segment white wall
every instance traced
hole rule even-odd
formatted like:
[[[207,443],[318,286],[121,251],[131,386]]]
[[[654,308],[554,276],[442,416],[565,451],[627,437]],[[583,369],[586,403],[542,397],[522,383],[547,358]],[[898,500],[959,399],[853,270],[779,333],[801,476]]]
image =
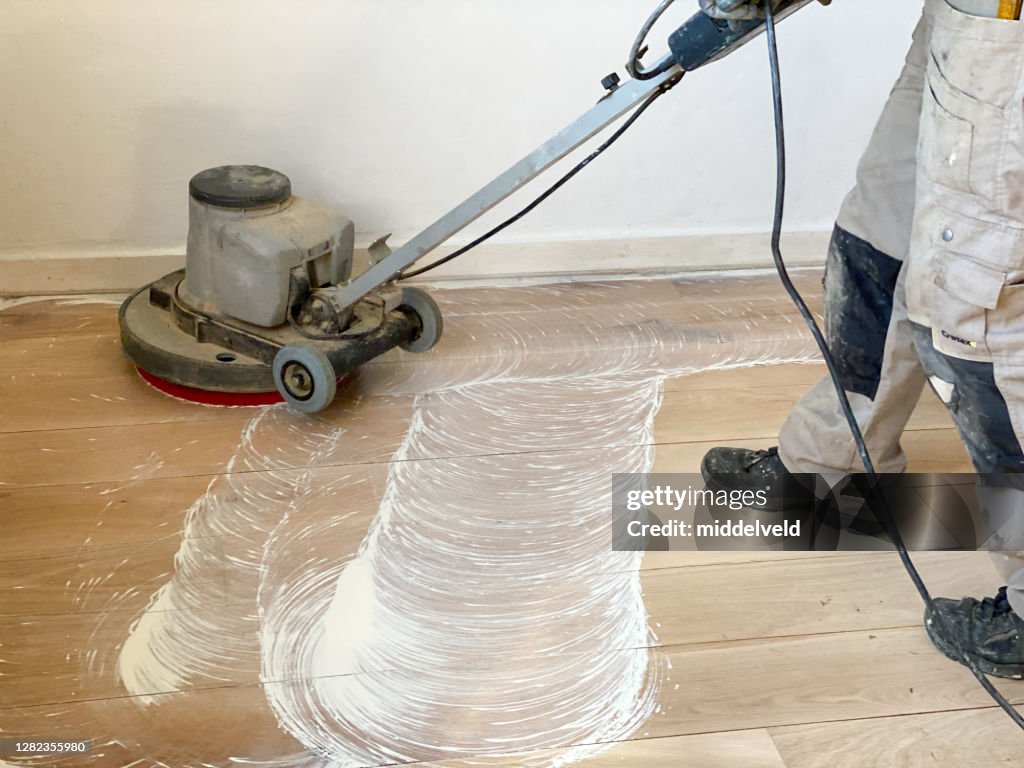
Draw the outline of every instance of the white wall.
[[[363,243],[388,230],[401,242],[584,111],[601,93],[598,80],[624,62],[632,38],[655,0],[60,0],[3,0],[0,44],[0,257],[183,252],[188,179],[198,169],[224,163],[261,163],[289,173],[297,193],[336,204],[356,221]],[[769,225],[773,164],[766,54],[762,42],[692,76],[650,112],[610,154],[505,239],[513,241],[596,239],[765,231]],[[791,147],[790,230],[825,230],[853,176],[854,164],[901,64],[920,0],[836,0],[830,8],[808,7],[780,29]],[[692,13],[697,0],[680,0],[676,20]]]

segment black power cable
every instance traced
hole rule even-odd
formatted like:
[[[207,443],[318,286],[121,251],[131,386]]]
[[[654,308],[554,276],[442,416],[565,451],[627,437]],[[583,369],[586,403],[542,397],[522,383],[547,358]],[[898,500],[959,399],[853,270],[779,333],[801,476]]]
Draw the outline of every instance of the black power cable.
[[[771,243],[771,248],[777,272],[785,289],[807,324],[824,359],[842,409],[872,487],[879,487],[879,479],[849,399],[839,377],[835,360],[813,315],[789,276],[780,248],[786,189],[786,145],[780,68],[774,11],[771,0],[763,0],[770,64],[775,127],[777,166],[776,196]],[[952,643],[961,659],[993,699],[1020,728],[1024,729],[1024,718],[996,688],[969,654],[962,648],[943,615],[934,609],[934,601],[909,554],[884,494],[878,494],[882,503],[883,522],[906,570],[933,618]]]
[[[437,268],[461,256],[480,245],[519,221],[543,203],[618,141],[654,103],[658,99],[676,85],[683,75],[680,75],[667,81],[636,108],[626,121],[603,143],[522,210],[471,242],[452,253],[424,267],[402,273],[399,279],[403,280],[418,276]]]

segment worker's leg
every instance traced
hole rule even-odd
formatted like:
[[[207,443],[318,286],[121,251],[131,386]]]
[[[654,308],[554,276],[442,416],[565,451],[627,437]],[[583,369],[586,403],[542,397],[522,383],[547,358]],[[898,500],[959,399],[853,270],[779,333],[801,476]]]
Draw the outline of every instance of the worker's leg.
[[[858,168],[856,187],[844,201],[833,236],[826,269],[826,333],[848,393],[879,470],[902,471],[906,465],[898,440],[923,387],[923,379],[910,342],[905,318],[894,298],[898,275],[908,250],[914,207],[917,145],[930,24],[926,14],[917,27],[903,71],[892,92]],[[779,450],[761,451],[717,447],[706,455],[702,469],[709,486],[780,489],[788,500],[802,495],[801,487],[785,470],[797,473],[836,471],[843,474],[860,469],[855,446],[830,379],[825,377],[797,404],[782,429]]]
[[[959,645],[994,675],[1024,676],[1024,572],[1014,550],[1024,549],[1012,527],[1024,521],[1024,497],[1010,474],[1024,472],[1024,223],[1024,71],[1024,24],[970,16],[950,8],[943,0],[928,0],[934,15],[918,156],[919,176],[914,228],[907,268],[907,314],[915,324],[915,342],[933,387],[949,408],[978,472],[996,475],[982,480],[981,504],[991,513],[1011,513],[995,522],[1000,547],[1012,551],[997,556],[1012,587],[993,599],[938,600],[943,622],[928,616],[929,635],[939,648],[956,659],[955,646]]]
[[[846,392],[878,472],[903,472],[907,465],[899,440],[922,392],[925,380],[912,344],[899,277],[902,263],[863,244],[836,246],[837,240],[848,241],[851,236],[837,230],[830,255],[826,285],[826,337]],[[780,432],[779,456],[790,472],[835,475],[864,471],[848,424],[844,416],[831,377],[825,376],[796,404]]]
[[[918,26],[907,61],[858,168],[857,185],[844,202],[837,221],[828,260],[825,284],[826,337],[877,469],[888,472],[902,472],[907,464],[898,441],[923,389],[924,379],[916,358],[902,302],[896,300],[897,279],[909,246],[915,199],[916,155],[931,20],[925,15]],[[845,472],[861,470],[858,455],[831,379],[826,376],[793,408],[780,434],[779,456],[790,472]]]
[[[1024,545],[1021,528],[1024,523],[1024,474],[1024,453],[1021,448],[1024,420],[1024,366],[969,360],[941,353],[933,343],[933,328],[914,325],[915,338],[922,363],[935,391],[945,401],[978,472],[982,474],[978,483],[978,497],[989,525],[987,545],[998,550],[992,554],[1008,585],[993,598],[953,600],[941,597],[934,602],[941,621],[931,611],[925,616],[928,633],[935,645],[950,658],[960,662],[960,651],[966,652],[987,674],[1017,678],[1024,677],[1024,612]],[[996,343],[990,336],[1003,327],[1016,337],[1015,348],[1024,349],[1024,304],[1011,316],[1009,302],[992,312],[988,344]]]

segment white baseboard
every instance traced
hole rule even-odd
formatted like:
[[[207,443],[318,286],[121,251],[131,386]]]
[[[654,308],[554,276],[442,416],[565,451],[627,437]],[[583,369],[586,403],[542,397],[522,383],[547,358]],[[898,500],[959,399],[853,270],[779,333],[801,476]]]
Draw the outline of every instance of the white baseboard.
[[[563,278],[591,275],[640,276],[760,268],[772,265],[767,234],[727,234],[554,242],[487,244],[430,273],[423,282],[500,279],[521,276]],[[58,248],[0,251],[0,296],[51,294],[128,292],[184,266],[184,254],[178,253],[107,250],[81,250]],[[782,243],[787,262],[794,266],[823,265],[831,233],[818,231],[786,234]],[[455,248],[440,249],[430,257],[438,259]],[[366,261],[365,251],[357,253],[357,261]]]
[[[126,252],[115,249],[104,251],[54,248],[44,251],[40,249],[0,252],[0,296],[17,296],[95,293],[125,293],[138,288],[184,266],[184,255],[140,251]]]

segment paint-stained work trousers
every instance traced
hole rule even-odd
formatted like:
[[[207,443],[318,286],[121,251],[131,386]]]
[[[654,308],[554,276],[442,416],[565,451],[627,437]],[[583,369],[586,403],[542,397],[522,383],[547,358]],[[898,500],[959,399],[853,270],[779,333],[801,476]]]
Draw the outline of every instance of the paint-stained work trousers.
[[[826,278],[826,335],[878,471],[899,473],[907,467],[899,439],[927,381],[946,404],[979,473],[1024,472],[1024,198],[1024,23],[970,16],[950,7],[946,0],[928,0],[904,67],[858,169],[856,186],[842,205],[828,256]],[[793,409],[780,434],[780,456],[789,471],[831,474],[863,470],[829,379],[821,380]],[[1010,602],[1024,616],[1024,552],[997,553],[996,559],[1010,586]]]

